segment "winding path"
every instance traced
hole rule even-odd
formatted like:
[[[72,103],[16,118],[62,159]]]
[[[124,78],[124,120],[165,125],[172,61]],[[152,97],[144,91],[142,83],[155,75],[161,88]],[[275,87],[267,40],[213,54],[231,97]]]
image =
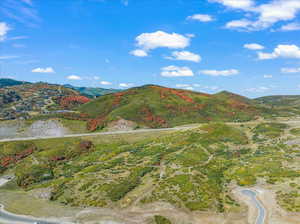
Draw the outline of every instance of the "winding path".
[[[255,224],[264,224],[266,219],[266,213],[267,213],[265,208],[262,203],[258,200],[257,196],[257,192],[253,191],[255,190],[246,189],[241,191],[242,193],[250,198],[252,203],[254,204],[258,211],[258,215]]]

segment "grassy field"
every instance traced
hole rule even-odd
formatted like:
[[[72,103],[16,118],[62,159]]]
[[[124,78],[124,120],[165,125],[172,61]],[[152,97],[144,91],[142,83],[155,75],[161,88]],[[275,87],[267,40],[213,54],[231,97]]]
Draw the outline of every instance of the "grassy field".
[[[271,186],[280,185],[287,182],[299,180],[300,175],[299,158],[300,154],[296,147],[283,144],[282,140],[287,126],[282,124],[274,123],[268,123],[245,125],[229,125],[222,123],[210,123],[186,131],[170,132],[160,132],[59,139],[4,143],[0,144],[1,159],[18,154],[29,148],[34,148],[34,153],[22,159],[16,164],[12,163],[8,168],[2,167],[2,172],[14,172],[17,178],[16,182],[23,190],[30,191],[40,189],[50,189],[51,200],[73,206],[88,206],[117,208],[125,208],[135,205],[145,205],[155,202],[168,202],[179,208],[195,211],[212,211],[220,213],[240,211],[240,204],[231,196],[230,187],[234,183],[241,186],[252,186],[257,184],[258,180],[262,180]],[[294,192],[300,186],[292,184],[286,190],[278,193],[278,200],[281,206],[290,211],[298,211],[298,201],[299,195]],[[294,201],[291,205],[285,205],[290,198]]]

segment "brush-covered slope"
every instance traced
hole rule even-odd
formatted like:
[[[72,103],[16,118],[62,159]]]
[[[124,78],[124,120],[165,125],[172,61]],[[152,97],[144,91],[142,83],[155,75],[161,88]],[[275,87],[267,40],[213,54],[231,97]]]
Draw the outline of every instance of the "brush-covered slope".
[[[15,174],[17,184],[25,190],[43,189],[49,192],[49,199],[74,206],[89,206],[115,208],[128,208],[132,206],[141,206],[158,202],[167,202],[177,207],[189,210],[203,211],[226,212],[239,209],[239,203],[232,197],[231,190],[234,185],[251,186],[257,183],[267,183],[270,188],[280,184],[280,191],[276,190],[280,205],[291,211],[299,211],[299,196],[293,194],[299,185],[290,183],[299,183],[300,173],[297,155],[299,151],[290,146],[282,144],[281,139],[283,132],[276,137],[271,139],[264,135],[265,131],[260,126],[232,126],[221,123],[210,123],[194,129],[176,132],[153,139],[149,138],[133,143],[126,143],[130,135],[124,140],[107,136],[101,140],[97,136],[92,142],[78,138],[38,140],[31,142],[20,142],[0,143],[0,173],[5,171]],[[281,125],[274,124],[260,124],[266,127],[274,127],[287,128]],[[254,136],[260,137],[258,142]]]
[[[250,99],[227,92],[222,92],[218,94],[212,95],[184,90],[173,89],[152,85],[148,85],[140,87],[134,88],[121,92],[103,96],[84,105],[79,107],[79,111],[97,120],[99,126],[105,125],[109,122],[120,119],[120,118],[136,122],[138,125],[150,127],[170,127],[184,124],[211,121],[243,121],[250,120],[261,114],[261,108],[256,106]]]
[[[275,95],[273,96],[268,96],[262,97],[255,99],[256,102],[260,104],[267,106],[274,111],[275,111],[282,116],[299,115],[300,113],[300,95]]]

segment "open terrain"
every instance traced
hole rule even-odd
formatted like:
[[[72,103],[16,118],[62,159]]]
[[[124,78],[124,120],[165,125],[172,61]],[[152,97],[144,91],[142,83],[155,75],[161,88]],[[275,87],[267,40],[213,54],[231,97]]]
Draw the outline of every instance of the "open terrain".
[[[247,223],[247,200],[234,192],[239,188],[254,188],[260,190],[258,196],[266,209],[268,223],[295,223],[299,220],[300,152],[298,145],[292,144],[298,137],[295,133],[295,129],[300,128],[298,121],[274,122],[257,122],[227,124],[221,123],[208,123],[187,130],[153,133],[152,137],[147,133],[110,135],[106,136],[88,136],[77,138],[55,139],[0,143],[3,173],[14,173],[16,177],[15,181],[1,193],[6,199],[7,208],[18,213],[22,213],[22,203],[16,207],[10,206],[15,190],[29,198],[33,197],[48,203],[61,203],[72,209],[82,210],[76,218],[84,223],[96,223],[96,220],[110,220],[122,223],[149,223],[167,219],[172,223]],[[31,214],[39,216],[42,208],[32,208]],[[254,206],[251,214],[257,214]]]

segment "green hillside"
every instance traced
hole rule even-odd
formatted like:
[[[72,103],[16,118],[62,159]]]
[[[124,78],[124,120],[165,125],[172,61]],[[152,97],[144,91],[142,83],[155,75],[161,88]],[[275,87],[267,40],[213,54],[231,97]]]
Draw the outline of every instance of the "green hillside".
[[[84,114],[88,114],[91,118],[95,119],[94,122],[98,122],[98,126],[104,126],[110,122],[121,118],[136,122],[138,125],[156,128],[159,127],[170,127],[183,124],[213,121],[244,121],[251,120],[260,115],[264,112],[265,108],[261,106],[257,106],[253,101],[247,98],[227,92],[223,92],[213,95],[196,92],[168,88],[152,85],[148,85],[140,87],[134,88],[121,92],[103,96],[79,107],[79,111]]]
[[[2,88],[12,86],[20,85],[24,84],[28,84],[30,82],[19,81],[7,78],[0,78],[0,88]]]
[[[282,116],[300,115],[300,95],[276,95],[274,96],[268,96],[262,97],[255,99],[256,102],[263,105],[268,106],[272,111],[276,111]]]

